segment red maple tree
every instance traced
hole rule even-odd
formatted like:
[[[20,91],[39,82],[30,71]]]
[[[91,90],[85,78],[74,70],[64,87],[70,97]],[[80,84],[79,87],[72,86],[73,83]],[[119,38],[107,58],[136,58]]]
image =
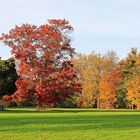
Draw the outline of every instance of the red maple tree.
[[[27,101],[37,105],[38,107],[49,106],[50,104],[70,98],[75,94],[81,92],[81,87],[77,80],[77,73],[72,64],[70,60],[73,56],[75,52],[73,48],[71,48],[71,40],[68,35],[73,29],[67,20],[53,20],[49,20],[47,24],[42,25],[38,27],[34,25],[26,24],[21,25],[23,26],[16,26],[13,30],[12,28],[8,34],[2,34],[1,40],[7,45],[12,48],[12,53],[17,63],[17,70],[19,77],[16,82],[17,90],[12,96],[13,100],[18,103]]]

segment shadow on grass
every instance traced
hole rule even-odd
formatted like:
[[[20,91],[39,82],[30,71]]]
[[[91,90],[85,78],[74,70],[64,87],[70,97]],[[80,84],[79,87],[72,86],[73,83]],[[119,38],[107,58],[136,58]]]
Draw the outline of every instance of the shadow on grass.
[[[97,109],[99,110],[95,109],[83,109],[77,108],[75,109],[76,108],[71,109],[73,108],[68,109],[70,108],[65,109],[67,108],[61,109],[63,108],[59,109],[53,109],[55,108],[51,109],[52,108],[47,109],[44,111],[38,111],[34,108],[30,110],[27,108],[28,109],[24,108],[14,108],[16,109],[12,108],[14,109],[5,109],[4,111],[0,111],[0,113],[77,113],[84,112],[82,113],[87,112],[140,112],[140,110],[136,110],[122,109],[108,109],[110,110],[104,109]]]

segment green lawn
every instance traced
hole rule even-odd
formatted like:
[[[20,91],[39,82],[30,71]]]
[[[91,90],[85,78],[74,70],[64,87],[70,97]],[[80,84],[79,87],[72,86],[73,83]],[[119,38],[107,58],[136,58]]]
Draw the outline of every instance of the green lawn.
[[[0,140],[140,140],[140,111],[118,110],[106,110],[84,109],[49,109],[45,112],[36,112],[35,109],[22,109],[15,108],[17,109],[7,109],[7,111],[0,112]]]

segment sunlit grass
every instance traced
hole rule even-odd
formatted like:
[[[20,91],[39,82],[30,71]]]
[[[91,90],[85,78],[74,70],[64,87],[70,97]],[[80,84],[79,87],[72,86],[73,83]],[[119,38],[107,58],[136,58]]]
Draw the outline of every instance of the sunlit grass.
[[[85,109],[47,109],[46,112],[36,112],[34,108],[10,108],[6,111],[0,112],[0,140],[140,140],[140,111],[122,110],[107,110]]]

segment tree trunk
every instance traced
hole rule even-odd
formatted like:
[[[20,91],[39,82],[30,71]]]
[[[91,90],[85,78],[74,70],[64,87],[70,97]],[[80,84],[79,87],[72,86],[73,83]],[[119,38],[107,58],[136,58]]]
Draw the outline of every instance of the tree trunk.
[[[134,107],[134,104],[132,104],[131,108],[133,111]]]
[[[100,109],[100,100],[98,95],[97,102],[97,109]]]
[[[100,101],[99,94],[99,90],[98,88],[96,92],[97,100],[97,109],[100,109]]]
[[[4,110],[4,106],[2,105],[0,105],[0,111],[3,111]]]

